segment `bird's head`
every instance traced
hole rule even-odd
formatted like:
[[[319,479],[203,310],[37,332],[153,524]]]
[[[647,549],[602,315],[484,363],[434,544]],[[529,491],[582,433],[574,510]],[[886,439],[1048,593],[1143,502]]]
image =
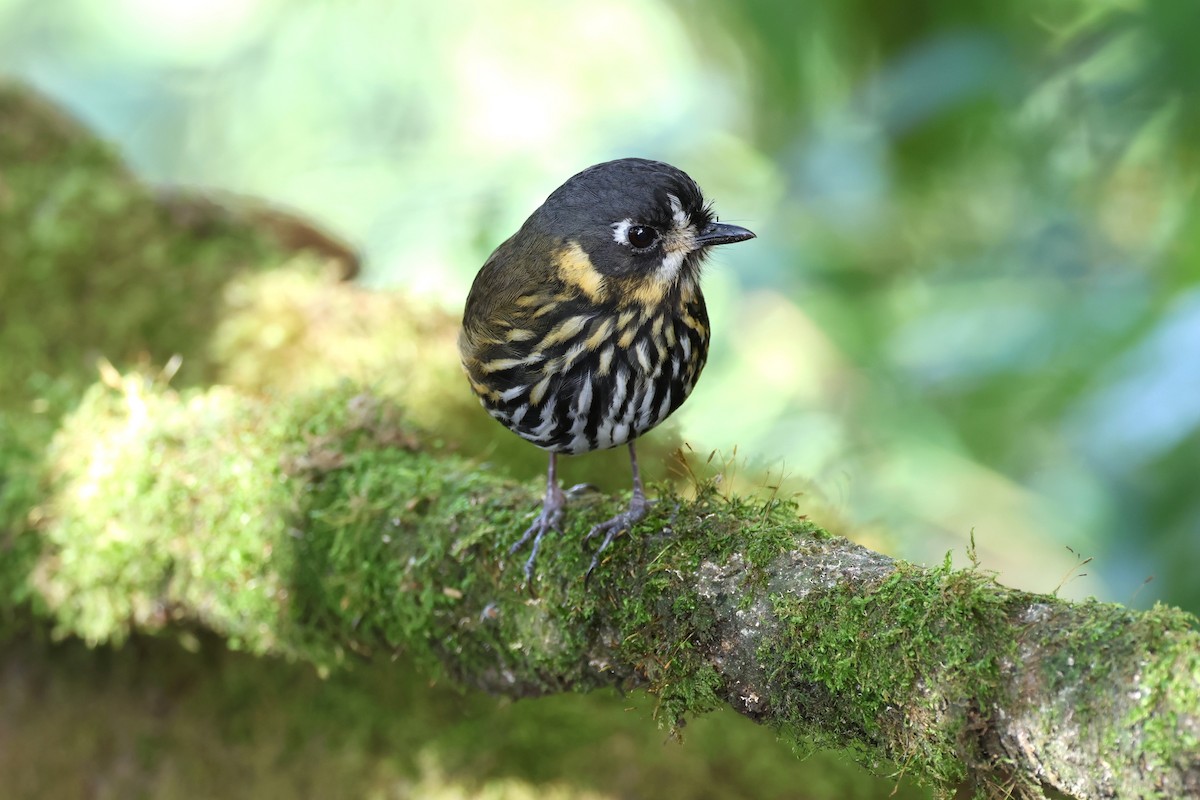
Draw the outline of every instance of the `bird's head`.
[[[696,183],[683,171],[664,163],[634,157],[597,164],[572,177],[549,196],[528,222],[556,244],[555,263],[559,278],[595,299],[655,304],[696,282],[705,253],[712,246],[748,240],[756,235],[745,228],[718,222]]]

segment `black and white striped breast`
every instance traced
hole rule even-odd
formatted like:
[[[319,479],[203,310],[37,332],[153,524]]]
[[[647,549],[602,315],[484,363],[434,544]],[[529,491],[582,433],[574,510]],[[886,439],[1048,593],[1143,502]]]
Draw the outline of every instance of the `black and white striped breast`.
[[[575,454],[621,445],[652,429],[676,410],[691,392],[706,361],[709,333],[703,299],[697,290],[693,298],[672,308],[632,306],[621,309],[567,301],[555,304],[547,314],[557,321],[543,332],[512,328],[491,347],[481,348],[478,358],[464,361],[472,386],[491,415],[522,437],[548,451]]]

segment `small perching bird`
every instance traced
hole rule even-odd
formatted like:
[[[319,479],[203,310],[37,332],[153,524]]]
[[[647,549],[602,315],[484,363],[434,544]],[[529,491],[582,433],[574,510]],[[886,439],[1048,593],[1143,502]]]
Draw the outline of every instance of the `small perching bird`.
[[[500,245],[479,270],[467,299],[459,345],[463,367],[484,408],[509,429],[550,453],[547,486],[542,510],[510,552],[534,539],[524,574],[529,581],[543,537],[551,528],[559,531],[566,499],[556,476],[557,453],[576,454],[628,444],[633,478],[629,509],[593,527],[586,538],[604,536],[587,572],[589,576],[613,538],[645,517],[648,506],[638,469],[634,440],[666,419],[687,398],[705,365],[709,341],[708,317],[699,285],[700,269],[708,247],[752,239],[755,234],[744,228],[718,222],[696,183],[679,169],[661,162],[631,157],[599,164],[580,172],[554,191],[513,236]]]

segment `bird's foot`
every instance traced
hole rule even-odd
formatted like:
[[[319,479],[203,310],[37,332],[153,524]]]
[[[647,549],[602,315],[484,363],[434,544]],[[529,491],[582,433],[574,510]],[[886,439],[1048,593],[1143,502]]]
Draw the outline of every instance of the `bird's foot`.
[[[618,535],[624,531],[631,531],[634,525],[645,517],[651,504],[642,494],[636,493],[632,499],[628,509],[610,519],[595,525],[584,539],[585,543],[597,536],[603,536],[601,543],[594,553],[591,563],[585,574],[585,584],[589,581],[593,571],[597,567],[601,555],[604,551]]]
[[[524,573],[526,584],[532,581],[533,569],[543,536],[551,530],[562,532],[561,524],[564,514],[565,498],[561,490],[555,485],[556,491],[548,491],[542,508],[537,517],[515,544],[510,547],[509,554],[514,554],[519,550],[532,538],[533,542],[531,553],[524,566]]]

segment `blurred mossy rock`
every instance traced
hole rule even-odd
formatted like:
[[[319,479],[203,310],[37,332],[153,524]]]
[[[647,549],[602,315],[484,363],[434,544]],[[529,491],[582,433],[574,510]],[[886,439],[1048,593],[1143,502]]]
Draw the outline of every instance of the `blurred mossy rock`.
[[[245,200],[153,191],[136,180],[111,148],[52,104],[20,84],[0,83],[0,350],[3,354],[0,407],[17,412],[62,410],[96,377],[96,362],[101,356],[119,367],[164,364],[177,354],[183,359],[177,381],[188,384],[207,383],[215,374],[205,343],[217,321],[226,283],[235,275],[281,264],[301,252],[344,275],[357,270],[357,258],[349,249],[297,217]]]

